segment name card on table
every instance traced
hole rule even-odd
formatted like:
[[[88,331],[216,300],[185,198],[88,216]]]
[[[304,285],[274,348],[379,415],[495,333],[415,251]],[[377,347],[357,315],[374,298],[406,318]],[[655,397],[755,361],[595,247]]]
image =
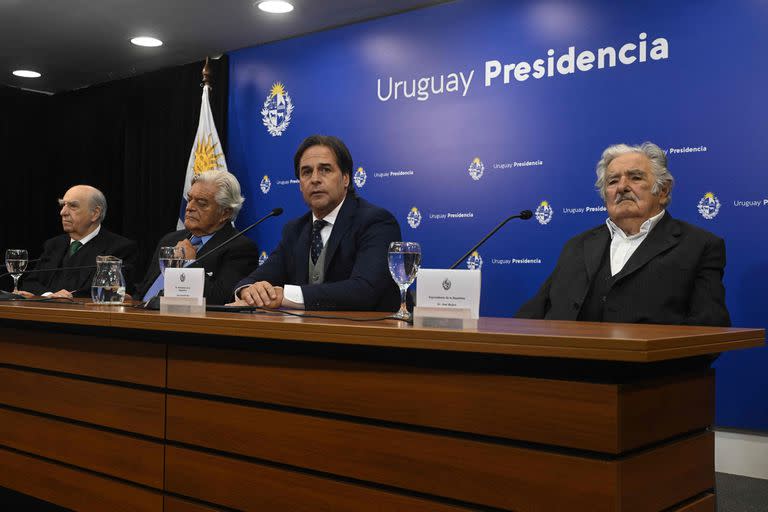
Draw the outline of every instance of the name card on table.
[[[476,328],[479,315],[481,280],[481,274],[480,270],[419,269],[416,301],[417,305],[414,309],[414,324],[427,327],[466,328]]]
[[[206,302],[204,296],[204,268],[166,268],[164,272],[164,295],[160,301],[161,313],[192,314],[204,314]]]

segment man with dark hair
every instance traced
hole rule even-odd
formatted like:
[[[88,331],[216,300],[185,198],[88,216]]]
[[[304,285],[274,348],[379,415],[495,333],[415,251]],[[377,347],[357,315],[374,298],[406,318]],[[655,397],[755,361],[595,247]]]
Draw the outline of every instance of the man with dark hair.
[[[280,243],[265,262],[235,287],[236,303],[272,308],[285,307],[313,310],[370,310],[395,311],[399,304],[399,292],[388,271],[387,250],[390,242],[400,240],[401,235],[399,225],[391,213],[368,202],[356,195],[352,181],[353,160],[345,144],[336,137],[316,135],[304,139],[294,156],[294,166],[301,193],[311,211],[285,225]]]
[[[673,218],[667,211],[674,179],[668,169],[666,155],[657,145],[647,142],[639,146],[620,144],[608,147],[597,165],[596,188],[605,202],[609,217],[605,224],[574,237],[567,242],[554,270],[535,296],[521,307],[516,316],[522,318],[640,323],[730,326],[730,318],[725,303],[725,291],[722,281],[725,264],[725,246],[723,240],[700,228]]]
[[[111,255],[123,260],[123,271],[128,291],[131,291],[131,279],[135,268],[137,253],[136,242],[110,232],[102,226],[107,210],[107,202],[103,193],[94,187],[86,185],[78,185],[70,188],[58,202],[60,207],[60,215],[64,234],[51,238],[44,243],[43,252],[35,270],[49,270],[51,271],[30,273],[22,278],[21,294],[27,297],[38,295],[66,298],[91,296],[91,283],[95,274],[96,256]]]

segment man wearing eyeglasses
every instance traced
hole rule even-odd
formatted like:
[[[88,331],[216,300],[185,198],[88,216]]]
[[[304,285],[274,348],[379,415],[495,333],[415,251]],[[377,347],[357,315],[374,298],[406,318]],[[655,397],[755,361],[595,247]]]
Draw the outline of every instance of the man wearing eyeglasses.
[[[63,198],[59,199],[60,213],[64,234],[51,238],[44,243],[43,251],[35,270],[47,270],[42,272],[31,272],[22,277],[20,293],[26,297],[40,295],[63,298],[91,297],[91,283],[96,270],[95,266],[96,256],[111,255],[123,260],[123,270],[127,285],[132,282],[130,278],[136,263],[137,247],[135,242],[109,231],[102,226],[107,210],[107,202],[103,193],[94,187],[86,185],[78,185],[69,189]]]
[[[368,202],[356,195],[352,178],[353,160],[344,142],[333,136],[313,135],[303,141],[294,155],[294,169],[303,198],[310,211],[286,224],[278,246],[264,263],[235,287],[236,304],[273,308],[283,307],[310,310],[362,310],[395,311],[400,303],[398,289],[388,271],[387,252],[390,242],[401,240],[400,226],[390,212]]]

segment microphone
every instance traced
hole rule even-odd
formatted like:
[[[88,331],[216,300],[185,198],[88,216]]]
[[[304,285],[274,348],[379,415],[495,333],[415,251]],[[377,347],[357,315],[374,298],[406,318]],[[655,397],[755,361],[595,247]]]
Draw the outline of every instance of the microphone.
[[[57,267],[45,269],[36,269],[26,270],[21,274],[26,274],[44,272],[55,272],[63,270],[72,270],[93,269],[97,268],[97,265],[92,265],[81,266],[69,267]],[[2,278],[10,275],[13,273],[7,272],[3,274],[0,274],[0,278]],[[129,264],[125,266],[130,266]]]
[[[59,267],[47,269],[35,269],[23,272],[23,274],[46,272],[57,272],[61,270],[72,270],[91,269],[95,269],[97,265],[87,265],[89,266],[66,267]],[[27,298],[21,295],[0,290],[0,302],[19,300],[26,300]],[[12,273],[6,273],[1,275],[0,278],[1,278],[11,274]]]
[[[273,209],[266,215],[247,227],[233,235],[193,262],[190,267],[198,264],[214,253],[227,245],[234,240],[241,236],[267,219],[271,217],[275,217],[281,215],[283,212],[283,208],[278,207]]]
[[[275,217],[280,215],[284,212],[283,208],[277,207],[272,210],[266,215],[247,227],[233,235],[229,238],[221,243],[189,265],[189,267],[197,266],[199,263],[237,238],[241,236],[267,219],[271,217]],[[156,295],[145,302],[144,307],[145,309],[154,310],[159,310],[159,295]]]
[[[510,216],[497,225],[494,229],[485,236],[454,263],[448,269],[454,269],[464,261],[476,250],[510,220],[518,218],[522,220],[529,220],[533,215],[532,210],[523,210],[518,214]]]

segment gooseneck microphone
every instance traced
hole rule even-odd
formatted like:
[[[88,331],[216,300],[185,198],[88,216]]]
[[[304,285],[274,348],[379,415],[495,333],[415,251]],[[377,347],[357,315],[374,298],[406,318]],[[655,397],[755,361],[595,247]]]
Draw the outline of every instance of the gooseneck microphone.
[[[485,236],[454,263],[448,269],[454,269],[464,261],[476,250],[510,220],[518,218],[522,220],[529,220],[533,215],[532,210],[523,210],[518,214],[510,216],[497,225],[496,227]]]
[[[278,216],[283,213],[283,208],[278,207],[273,209],[266,215],[247,227],[233,235],[193,262],[190,266],[195,266],[217,251],[224,247],[253,228],[257,226],[268,218]]]

